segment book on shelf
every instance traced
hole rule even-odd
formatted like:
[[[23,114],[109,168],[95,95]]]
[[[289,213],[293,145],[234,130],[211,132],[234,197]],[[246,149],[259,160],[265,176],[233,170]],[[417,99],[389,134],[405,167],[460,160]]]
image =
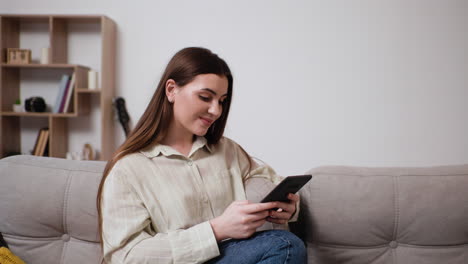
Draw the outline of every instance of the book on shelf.
[[[41,140],[42,135],[43,137],[43,133],[42,128],[41,131],[40,129],[36,138],[35,144],[32,152],[33,155],[37,155],[39,148],[39,147]]]
[[[68,84],[66,91],[66,95],[64,97],[63,107],[61,107],[60,112],[66,113],[71,111],[69,110],[71,104],[70,103],[73,93],[76,76],[74,72],[69,83]]]
[[[48,128],[44,131],[45,137],[44,135],[44,140],[42,144],[40,153],[38,154],[41,156],[48,156],[49,150],[48,152],[49,146],[49,130]]]
[[[65,94],[65,91],[69,82],[70,82],[70,76],[65,74],[63,75],[59,85],[59,89],[53,109],[53,113],[59,113],[61,103]]]
[[[40,128],[36,141],[35,146],[33,150],[33,155],[38,156],[45,156],[48,151],[49,133],[49,129],[47,128],[42,128],[41,130]]]

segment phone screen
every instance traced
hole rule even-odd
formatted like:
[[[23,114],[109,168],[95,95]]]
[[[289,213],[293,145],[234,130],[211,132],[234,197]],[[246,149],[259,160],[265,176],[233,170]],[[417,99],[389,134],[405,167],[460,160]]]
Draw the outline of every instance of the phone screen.
[[[296,194],[294,193],[298,192],[312,177],[312,175],[299,175],[297,176],[288,176],[282,181],[268,194],[261,201],[262,203],[267,202],[276,201],[287,202],[290,200],[286,197],[290,193]]]

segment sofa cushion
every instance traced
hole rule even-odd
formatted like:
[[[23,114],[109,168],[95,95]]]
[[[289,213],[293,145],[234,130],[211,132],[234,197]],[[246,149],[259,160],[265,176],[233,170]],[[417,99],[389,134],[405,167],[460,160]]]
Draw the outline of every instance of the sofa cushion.
[[[29,264],[40,263],[99,263],[101,257],[97,225],[96,196],[105,163],[88,161],[84,162],[53,158],[48,158],[25,155],[5,158],[0,161],[0,173],[1,177],[0,192],[0,229],[9,245],[10,249]]]
[[[317,168],[309,171],[314,177],[300,192],[302,205],[299,225],[293,228],[308,244],[309,263],[428,263],[466,263],[468,256],[468,165],[423,168],[372,168],[333,166]]]

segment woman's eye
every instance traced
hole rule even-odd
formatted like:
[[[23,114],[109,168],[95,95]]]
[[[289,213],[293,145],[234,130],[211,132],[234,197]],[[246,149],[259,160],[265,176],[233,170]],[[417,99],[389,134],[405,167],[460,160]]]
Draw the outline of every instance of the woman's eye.
[[[203,101],[208,102],[211,100],[209,97],[202,96],[200,94],[199,98]]]

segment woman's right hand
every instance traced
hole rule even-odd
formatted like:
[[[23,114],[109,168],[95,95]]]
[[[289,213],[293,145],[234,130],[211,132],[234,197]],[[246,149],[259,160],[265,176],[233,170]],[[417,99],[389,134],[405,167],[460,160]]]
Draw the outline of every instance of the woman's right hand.
[[[257,228],[263,225],[269,215],[269,210],[278,207],[277,202],[261,203],[251,203],[245,199],[241,201],[235,201],[228,206],[223,213],[223,214],[211,220],[209,220],[217,241],[220,241],[228,238],[241,239],[250,237],[255,232]]]

